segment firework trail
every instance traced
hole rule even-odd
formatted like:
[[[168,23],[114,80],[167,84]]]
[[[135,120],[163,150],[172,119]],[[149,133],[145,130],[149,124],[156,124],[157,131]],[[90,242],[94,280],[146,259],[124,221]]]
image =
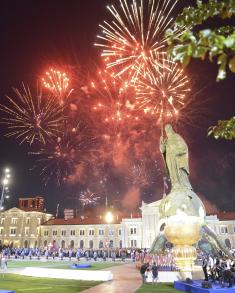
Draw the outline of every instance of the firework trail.
[[[130,78],[138,76],[139,70],[145,68],[149,58],[151,58],[153,54],[166,47],[166,40],[165,33],[168,28],[172,28],[175,35],[181,34],[183,29],[179,30],[174,28],[174,20],[172,17],[172,13],[178,1],[174,0],[119,0],[119,6],[112,5],[107,7],[112,17],[110,21],[106,21],[99,27],[102,29],[102,33],[98,37],[98,42],[94,45],[101,47],[102,51],[101,57],[102,56],[106,64],[107,68],[113,68],[117,76],[128,73]]]
[[[63,123],[65,118],[63,114],[63,107],[58,104],[55,97],[47,96],[43,96],[41,91],[37,90],[37,94],[32,94],[30,88],[23,84],[22,88],[21,90],[16,88],[13,89],[16,95],[14,98],[7,96],[6,98],[9,105],[0,104],[0,111],[4,112],[6,116],[1,118],[1,123],[7,126],[8,131],[6,135],[8,137],[13,137],[20,141],[20,145],[25,142],[31,145],[36,141],[45,144],[50,139],[57,136],[60,128]]]
[[[80,203],[81,201],[82,206],[92,205],[96,205],[98,200],[101,198],[95,194],[88,189],[85,189],[87,190],[81,192],[79,199]]]
[[[69,79],[66,73],[51,68],[51,69],[47,71],[42,79],[43,86],[49,91],[53,94],[53,96],[57,97],[60,103],[60,104],[64,104],[65,100],[69,97],[73,90],[73,89],[70,88]]]

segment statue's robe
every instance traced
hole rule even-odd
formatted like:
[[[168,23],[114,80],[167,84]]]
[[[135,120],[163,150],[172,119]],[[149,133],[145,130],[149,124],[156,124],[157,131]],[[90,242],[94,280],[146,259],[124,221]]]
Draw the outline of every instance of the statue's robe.
[[[180,135],[176,133],[172,133],[163,144],[162,142],[160,146],[168,170],[172,186],[172,190],[181,189],[192,189],[191,185],[188,179],[189,174],[188,153],[188,149],[187,145],[184,140]]]

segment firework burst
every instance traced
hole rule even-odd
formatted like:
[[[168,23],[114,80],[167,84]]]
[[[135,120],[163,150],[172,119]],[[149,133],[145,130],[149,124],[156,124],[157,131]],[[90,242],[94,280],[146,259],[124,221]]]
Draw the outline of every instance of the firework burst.
[[[127,178],[127,183],[128,183],[135,186],[145,188],[149,186],[154,183],[156,179],[159,175],[160,174],[160,170],[158,165],[156,161],[149,163],[143,160],[138,163],[135,163],[129,168]]]
[[[87,190],[81,192],[79,199],[80,203],[81,201],[82,206],[92,205],[96,205],[98,200],[101,198],[95,194],[88,189],[85,189]]]
[[[63,112],[63,108],[59,105],[54,97],[48,97],[42,96],[42,92],[38,90],[36,94],[32,94],[30,88],[23,85],[22,90],[14,88],[16,96],[13,98],[6,96],[9,106],[1,104],[0,106],[0,110],[7,115],[1,119],[3,124],[5,124],[8,130],[7,137],[14,137],[22,143],[26,142],[30,144],[30,145],[37,141],[45,144],[47,140],[58,135],[60,126],[63,124],[64,119]]]
[[[70,88],[69,83],[69,79],[66,73],[51,68],[51,69],[46,72],[44,77],[42,78],[43,86],[54,95],[54,96],[58,98],[60,103],[63,104],[65,100],[69,97],[73,90],[73,89]]]
[[[165,30],[169,28],[173,29],[176,35],[182,33],[182,31],[174,30],[174,21],[171,15],[178,1],[179,0],[134,0],[130,1],[124,0],[119,0],[120,7],[112,5],[107,7],[110,13],[111,13],[112,21],[106,21],[100,26],[102,30],[102,34],[98,36],[98,41],[95,45],[102,48],[102,56],[108,68],[114,68],[117,77],[127,72],[130,77],[137,76],[139,70],[145,68],[152,55],[166,46]]]
[[[143,109],[144,113],[165,122],[168,120],[173,120],[178,117],[179,112],[184,106],[187,100],[187,96],[190,91],[189,80],[183,69],[174,62],[170,60],[167,60],[165,53],[159,53],[163,57],[158,59],[158,61],[152,60],[148,67],[144,70],[141,70],[139,77],[136,81],[135,85],[136,93],[136,103],[139,108]]]
[[[93,107],[93,111],[97,113],[100,117],[102,122],[106,124],[106,126],[111,125],[118,127],[119,125],[135,122],[139,120],[138,114],[135,107],[134,90],[130,85],[119,78],[115,78],[112,74],[107,73],[107,71],[99,71],[96,81],[92,81],[90,87],[90,96],[94,102]]]
[[[61,135],[49,141],[46,145],[41,147],[38,151],[29,153],[37,157],[37,163],[35,167],[40,167],[43,180],[46,185],[50,179],[54,180],[60,186],[62,182],[66,182],[69,178],[75,171],[76,167],[85,160],[86,155],[92,148],[93,141],[84,130],[83,125],[78,124],[75,128],[70,125],[66,125],[61,131]]]

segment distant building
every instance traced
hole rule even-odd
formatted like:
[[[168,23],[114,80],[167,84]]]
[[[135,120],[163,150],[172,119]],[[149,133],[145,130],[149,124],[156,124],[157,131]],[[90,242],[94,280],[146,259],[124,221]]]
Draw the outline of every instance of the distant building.
[[[49,220],[52,216],[51,214],[47,214],[43,212],[33,211],[24,211],[17,208],[13,208],[6,211],[0,213],[0,241],[1,245],[8,245],[12,247],[39,247],[39,240],[41,225]]]
[[[75,210],[73,209],[66,209],[68,208],[64,209],[64,218],[65,220],[72,219],[75,217]]]
[[[28,211],[34,211],[43,212],[44,210],[44,198],[39,196],[35,196],[37,197],[25,198],[19,198],[19,207],[21,210]]]
[[[142,202],[141,211],[143,215],[139,216],[130,215],[130,217],[122,216],[114,211],[112,213],[112,219],[105,217],[105,210],[102,217],[94,214],[94,213],[87,216],[77,216],[69,219],[67,216],[71,216],[69,210],[66,218],[56,219],[50,214],[36,211],[26,211],[16,208],[0,213],[0,238],[1,244],[10,245],[16,247],[40,247],[71,248],[75,249],[80,248],[100,249],[104,248],[108,249],[117,248],[149,248],[161,229],[163,224],[159,218],[159,208],[161,200],[148,204]],[[218,213],[206,217],[206,222],[216,233],[221,240],[225,243],[228,248],[235,248],[235,213]]]

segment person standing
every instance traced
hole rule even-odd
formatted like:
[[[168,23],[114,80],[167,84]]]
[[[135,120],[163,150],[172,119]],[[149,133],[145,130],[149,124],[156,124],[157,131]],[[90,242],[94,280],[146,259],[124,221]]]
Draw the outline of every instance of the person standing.
[[[208,281],[208,272],[207,271],[208,261],[207,257],[204,257],[202,265],[202,267],[204,274],[204,278],[205,276],[204,280],[207,281]]]
[[[156,262],[154,262],[152,266],[152,284],[155,285],[156,285],[158,276],[158,268],[156,264]]]
[[[80,261],[81,253],[79,249],[78,249],[76,254],[76,258],[78,262]]]
[[[142,284],[145,284],[146,280],[145,272],[146,272],[148,265],[145,263],[143,263],[140,268],[140,272],[142,279]]]
[[[69,260],[70,262],[73,254],[73,250],[71,249],[70,248],[68,253],[69,255]]]

